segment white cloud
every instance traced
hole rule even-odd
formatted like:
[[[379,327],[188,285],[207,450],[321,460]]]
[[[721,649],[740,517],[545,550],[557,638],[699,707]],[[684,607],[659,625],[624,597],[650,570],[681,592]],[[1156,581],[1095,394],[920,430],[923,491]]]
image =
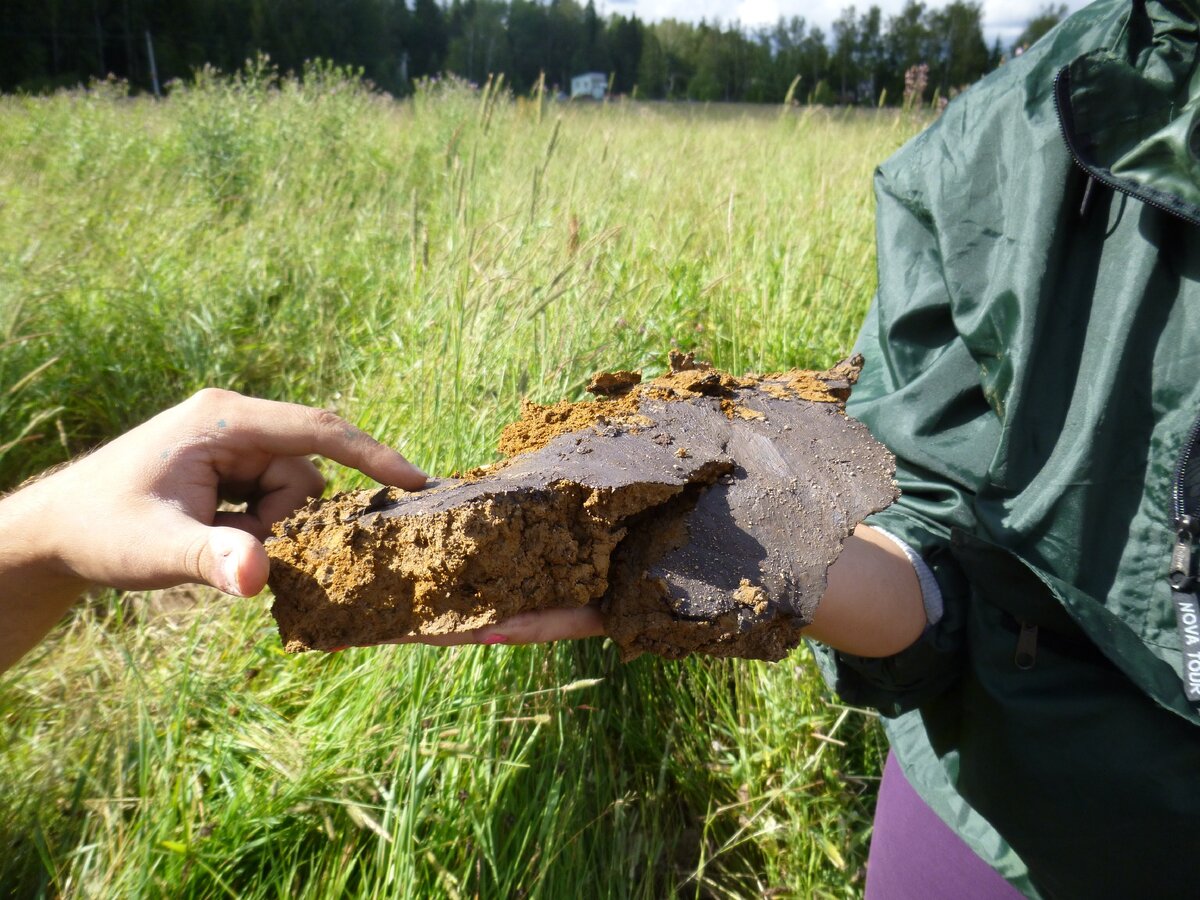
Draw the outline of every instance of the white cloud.
[[[601,7],[627,14],[634,12],[644,21],[657,21],[670,18],[693,22],[718,20],[724,23],[739,21],[746,27],[772,24],[782,17],[802,16],[811,26],[819,26],[829,39],[832,23],[844,9],[852,5],[861,13],[873,5],[879,6],[885,19],[898,13],[907,0],[885,0],[849,2],[845,0],[602,0]],[[1015,39],[1029,21],[1047,5],[1046,0],[983,0],[983,22],[985,37],[989,44],[998,36],[1004,45]],[[1089,0],[1065,0],[1069,10],[1074,11],[1086,5]],[[935,8],[946,5],[946,0],[929,0],[926,5]]]
[[[739,0],[733,17],[744,23],[750,24],[765,23],[777,21],[780,16],[781,0]]]
[[[1037,16],[1048,4],[1042,0],[984,0],[983,6],[985,35],[989,42],[998,36],[1003,44],[1008,45],[1017,38],[1031,19]],[[1086,6],[1092,0],[1066,0],[1065,4],[1070,12],[1074,12]]]

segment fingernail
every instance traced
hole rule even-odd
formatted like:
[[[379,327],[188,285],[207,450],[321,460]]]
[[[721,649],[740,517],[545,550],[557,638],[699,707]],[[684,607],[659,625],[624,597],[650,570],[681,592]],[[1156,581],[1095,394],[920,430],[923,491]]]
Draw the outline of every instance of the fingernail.
[[[230,551],[223,556],[221,563],[221,575],[224,582],[224,590],[229,593],[241,596],[242,592],[239,580],[239,561],[237,556],[234,552]]]
[[[506,643],[507,641],[507,637],[499,634],[489,634],[480,641],[481,644],[486,645],[492,645]]]

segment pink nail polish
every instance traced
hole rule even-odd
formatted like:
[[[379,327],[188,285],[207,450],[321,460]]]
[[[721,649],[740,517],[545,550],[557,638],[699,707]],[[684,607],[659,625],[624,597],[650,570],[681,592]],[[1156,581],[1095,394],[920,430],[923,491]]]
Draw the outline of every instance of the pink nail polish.
[[[492,645],[505,643],[508,639],[504,635],[496,634],[489,634],[480,641],[481,644],[486,645]]]

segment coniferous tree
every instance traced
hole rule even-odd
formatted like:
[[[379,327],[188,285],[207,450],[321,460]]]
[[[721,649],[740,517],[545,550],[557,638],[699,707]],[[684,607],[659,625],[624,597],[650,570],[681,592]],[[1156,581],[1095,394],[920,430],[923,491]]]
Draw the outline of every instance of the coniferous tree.
[[[437,75],[442,69],[448,44],[448,38],[445,20],[441,9],[436,0],[415,0],[411,19],[410,30],[411,45],[409,51],[411,61],[410,75],[414,77]]]
[[[1048,4],[1041,9],[1037,16],[1032,19],[1024,30],[1013,43],[1011,50],[1015,51],[1019,49],[1026,50],[1067,16],[1068,9],[1065,4],[1054,5]]]
[[[150,89],[148,38],[152,40],[160,82],[186,77],[205,64],[230,72],[264,52],[281,71],[302,72],[306,61],[317,57],[360,68],[378,86],[402,96],[415,78],[449,70],[477,83],[501,71],[514,91],[528,91],[544,71],[548,88],[568,89],[570,77],[586,70],[611,74],[615,91],[628,94],[637,85],[639,97],[779,102],[799,75],[797,96],[829,102],[874,104],[885,89],[890,103],[901,102],[905,71],[920,62],[929,64],[932,82],[942,93],[967,84],[1001,62],[998,46],[988,50],[982,39],[981,4],[959,0],[933,10],[920,0],[910,0],[899,14],[885,19],[877,6],[844,8],[829,36],[798,17],[748,31],[735,23],[666,21],[651,23],[617,13],[602,18],[594,0],[171,0],[6,0],[0,4],[0,90],[43,90],[83,83],[110,73],[128,80],[135,91]],[[1065,6],[1046,6],[1017,41],[1022,45],[1034,41],[1065,14]]]
[[[642,24],[636,16],[626,19],[617,15],[611,19],[605,37],[614,78],[614,89],[620,93],[630,93],[639,83],[639,65],[642,57],[644,41]],[[647,88],[641,87],[643,94]]]

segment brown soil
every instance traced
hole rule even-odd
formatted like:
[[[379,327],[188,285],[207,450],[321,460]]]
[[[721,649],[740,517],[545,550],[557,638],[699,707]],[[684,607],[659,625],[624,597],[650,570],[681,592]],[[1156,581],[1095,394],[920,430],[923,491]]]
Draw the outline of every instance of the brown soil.
[[[642,385],[638,372],[596,376],[591,385],[599,400],[549,405],[523,404],[521,420],[505,429],[499,447],[510,458],[465,480],[436,483],[415,494],[393,489],[355,492],[312,503],[279,526],[270,542],[274,610],[287,650],[327,649],[418,635],[455,633],[498,622],[520,611],[598,603],[610,635],[628,657],[647,650],[674,658],[691,652],[778,659],[797,643],[825,587],[825,572],[856,523],[895,498],[892,457],[840,409],[862,360],[826,371],[737,378],[674,353],[670,373]]]
[[[586,388],[588,392],[601,397],[612,397],[624,395],[641,382],[641,372],[621,371],[596,373]]]
[[[670,371],[643,385],[640,372],[621,371],[595,374],[586,389],[598,399],[578,402],[562,401],[548,406],[522,401],[520,418],[502,430],[497,449],[506,457],[539,449],[558,436],[597,424],[636,428],[652,425],[652,421],[639,414],[641,402],[650,398],[670,401],[712,397],[721,399],[720,408],[728,418],[760,419],[764,414],[745,405],[742,392],[759,390],[779,399],[798,399],[820,403],[841,403],[846,399],[861,367],[861,361],[848,360],[823,373],[799,370],[778,374],[735,377],[694,359],[694,354],[672,351],[669,356]]]

